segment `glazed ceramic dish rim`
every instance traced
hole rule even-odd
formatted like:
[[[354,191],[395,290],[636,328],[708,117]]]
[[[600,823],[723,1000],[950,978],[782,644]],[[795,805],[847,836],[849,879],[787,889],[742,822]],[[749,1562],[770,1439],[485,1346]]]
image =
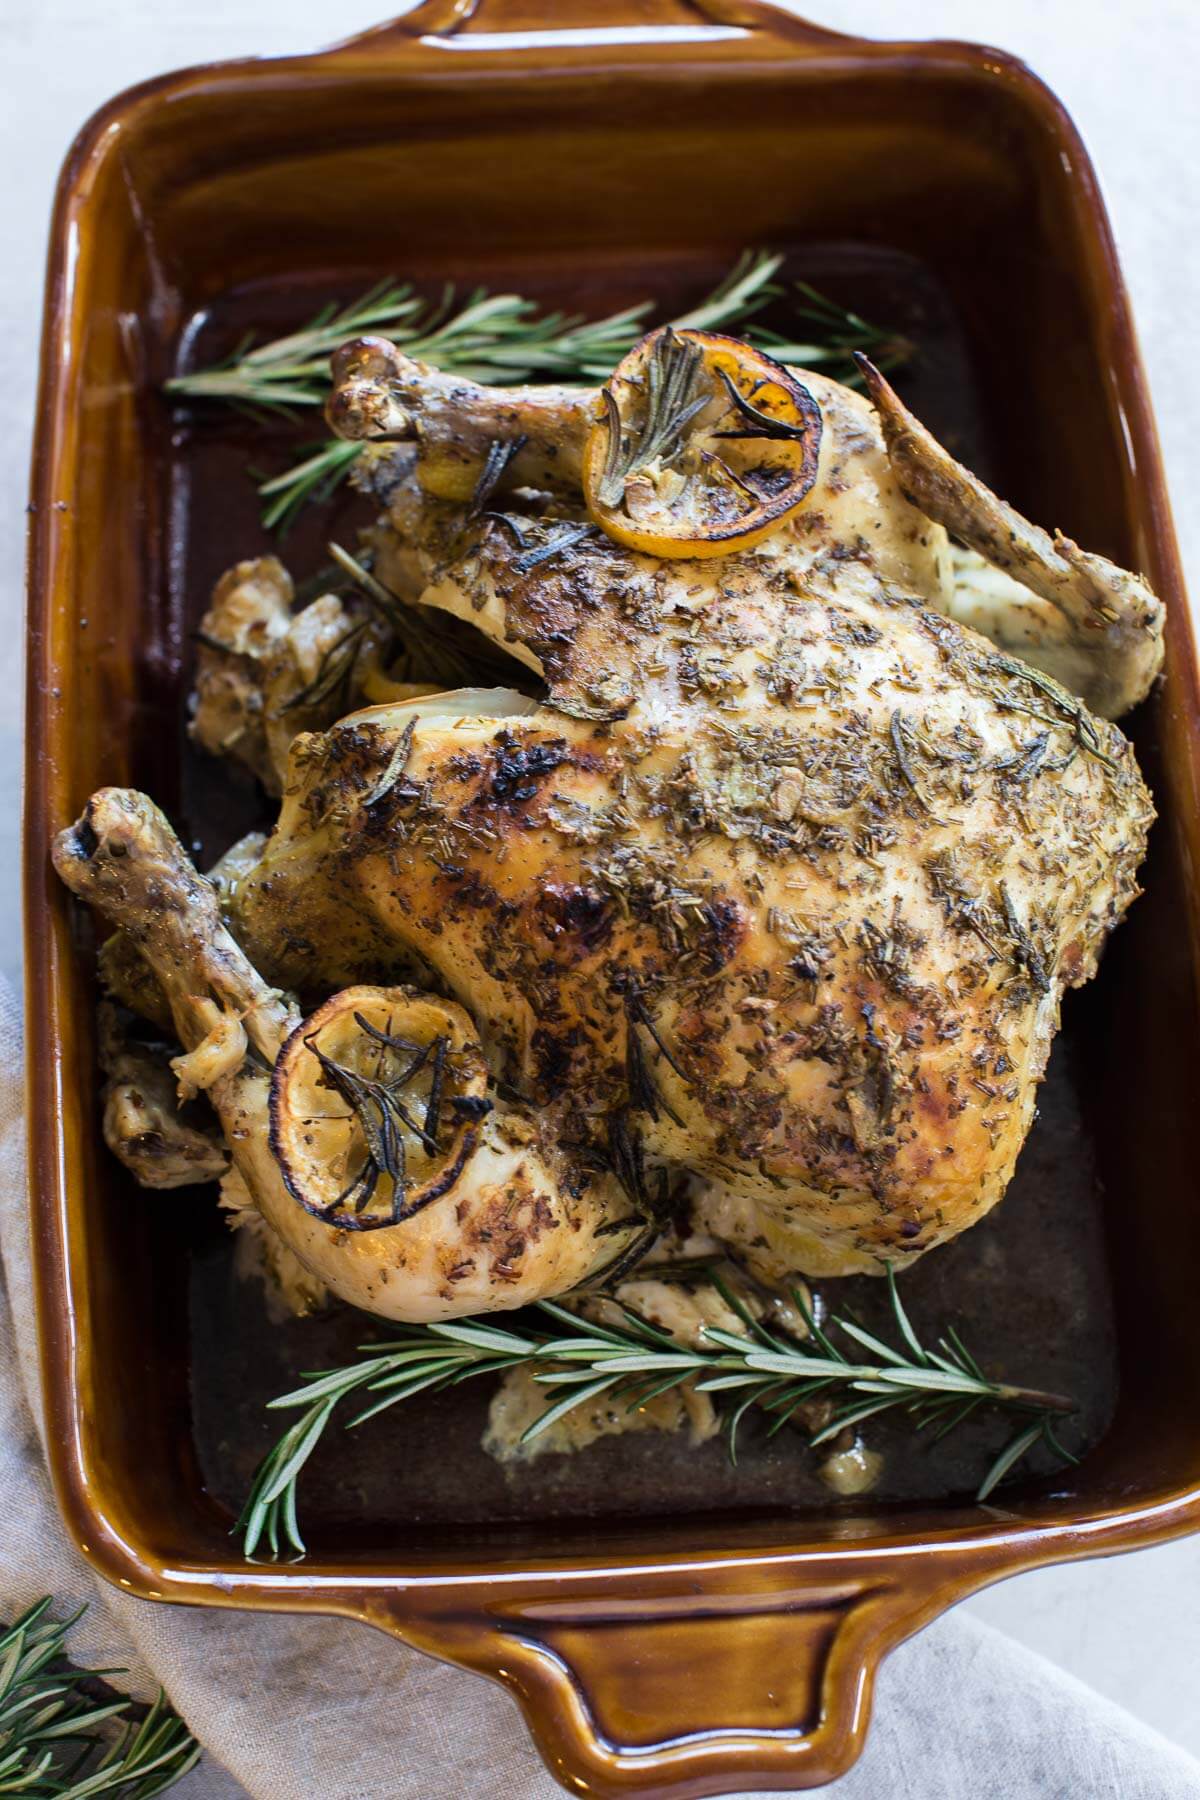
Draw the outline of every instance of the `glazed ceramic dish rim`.
[[[38,1200],[33,1226],[49,1457],[60,1504],[74,1536],[100,1573],[133,1593],[156,1599],[344,1614],[387,1628],[413,1644],[505,1683],[517,1696],[548,1765],[582,1793],[685,1797],[755,1785],[814,1785],[842,1773],[862,1747],[874,1673],[883,1654],[953,1601],[1001,1576],[1046,1563],[1160,1541],[1200,1527],[1200,1487],[1067,1522],[1022,1522],[995,1508],[947,1516],[937,1531],[847,1535],[843,1542],[783,1550],[739,1529],[740,1548],[703,1547],[709,1530],[651,1560],[609,1552],[583,1558],[423,1554],[417,1567],[397,1557],[372,1570],[349,1558],[280,1566],[247,1565],[231,1546],[222,1564],[170,1563],[120,1530],[104,1505],[102,1480],[88,1463],[79,1428],[79,1355],[68,1252],[67,1177],[59,1131],[63,1074],[56,1023],[58,946],[42,912],[50,819],[47,812],[45,668],[39,661],[57,560],[56,474],[74,423],[67,415],[64,370],[71,330],[73,220],[108,134],[133,113],[222,79],[298,73],[321,58],[206,66],[162,77],[117,96],[82,129],[62,172],[51,235],[30,538],[29,758],[26,889],[28,990],[50,996],[31,1010],[27,1040],[31,1178]],[[1172,680],[1184,684],[1180,705],[1197,708],[1196,665],[1155,433],[1112,237],[1088,158],[1062,106],[1020,62],[968,44],[878,45],[832,35],[745,0],[597,0],[565,11],[585,29],[550,36],[556,64],[580,67],[616,46],[641,60],[688,54],[802,56],[831,71],[874,59],[941,63],[1013,85],[1058,137],[1093,258],[1092,282],[1106,297],[1122,344],[1127,448],[1158,555],[1176,643]],[[673,1730],[668,1693],[679,1638],[656,1631],[664,1623],[691,1633],[691,1651],[720,1658],[737,1621],[756,1620],[773,1655],[793,1662],[819,1698],[810,1724]],[[526,52],[498,33],[469,37],[476,0],[434,0],[403,20],[322,54],[340,73],[462,52],[498,63]],[[637,1643],[638,1680],[653,1727],[643,1734],[619,1729],[633,1712],[606,1628],[616,1625]],[[537,22],[514,0],[492,0],[481,24],[509,31]]]

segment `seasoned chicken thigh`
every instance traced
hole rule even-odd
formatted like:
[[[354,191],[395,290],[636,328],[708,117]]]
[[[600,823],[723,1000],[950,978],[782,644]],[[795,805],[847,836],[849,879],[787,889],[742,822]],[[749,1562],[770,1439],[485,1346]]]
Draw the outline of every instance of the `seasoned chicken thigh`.
[[[544,684],[543,702],[509,689],[469,689],[370,707],[293,740],[277,829],[224,904],[231,932],[268,981],[312,1000],[359,983],[407,983],[457,1004],[474,1024],[493,1100],[518,1109],[543,1146],[566,1142],[576,1174],[557,1172],[554,1205],[629,1244],[688,1200],[692,1218],[764,1278],[882,1272],[954,1236],[1001,1198],[1028,1128],[1065,988],[1090,978],[1106,937],[1134,897],[1152,809],[1128,742],[1056,679],[957,621],[951,531],[985,556],[1009,532],[1008,578],[1034,623],[1018,641],[1115,712],[1141,696],[1161,661],[1161,606],[1137,579],[1021,521],[947,457],[871,370],[875,404],[824,378],[798,371],[820,424],[811,487],[759,543],[704,558],[642,555],[592,523],[581,488],[601,399],[567,390],[492,391],[437,375],[372,339],[339,353],[331,418],[346,433],[376,438],[371,479],[390,501],[370,540],[376,581],[470,623]],[[413,1221],[374,1218],[365,1238],[308,1212],[230,1139],[236,1161],[275,1230],[339,1293],[338,1258],[371,1241],[373,1264],[403,1265]],[[410,1318],[461,1310],[460,1271],[428,1260],[415,1301],[356,1278],[359,1303]],[[59,852],[63,877],[128,926],[138,906],[85,874],[94,814]],[[474,1309],[515,1304],[476,1243],[468,1261]],[[463,1244],[455,1213],[439,1200],[418,1215],[423,1243]],[[520,1289],[564,1289],[603,1261],[595,1247]],[[636,478],[679,492],[669,455]],[[546,1255],[531,1232],[515,1262]]]

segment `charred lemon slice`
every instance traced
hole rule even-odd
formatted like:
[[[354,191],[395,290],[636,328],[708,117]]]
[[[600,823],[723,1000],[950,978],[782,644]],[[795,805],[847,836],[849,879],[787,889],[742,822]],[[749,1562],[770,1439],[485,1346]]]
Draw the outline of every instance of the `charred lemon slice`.
[[[480,1120],[488,1111],[486,1063],[467,1014],[457,1005],[406,988],[363,986],[341,990],[293,1031],[276,1061],[270,1092],[270,1145],[290,1194],[311,1214],[342,1229],[363,1230],[400,1223],[449,1190],[475,1146]]]
[[[583,479],[589,513],[606,534],[638,551],[661,557],[685,558],[721,555],[755,544],[803,504],[816,479],[822,429],[821,411],[809,391],[780,364],[739,340],[720,334],[667,326],[646,336],[623,360],[602,392],[603,412],[591,428],[584,452]]]

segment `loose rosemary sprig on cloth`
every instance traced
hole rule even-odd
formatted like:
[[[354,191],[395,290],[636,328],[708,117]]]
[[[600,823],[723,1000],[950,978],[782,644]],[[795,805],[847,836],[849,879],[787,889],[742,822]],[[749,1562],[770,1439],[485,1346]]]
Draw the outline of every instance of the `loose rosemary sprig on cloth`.
[[[575,1408],[602,1398],[624,1401],[630,1410],[690,1380],[698,1391],[731,1396],[733,1404],[725,1423],[733,1456],[740,1424],[751,1405],[771,1413],[773,1434],[809,1399],[841,1393],[832,1415],[810,1440],[814,1447],[870,1417],[894,1410],[907,1414],[918,1430],[934,1424],[939,1438],[986,1404],[1027,1421],[990,1468],[977,1493],[981,1501],[1041,1441],[1069,1462],[1054,1433],[1053,1420],[1076,1409],[1066,1398],[989,1379],[952,1328],[929,1349],[919,1342],[889,1271],[890,1298],[901,1347],[887,1344],[846,1316],[829,1323],[875,1357],[871,1362],[851,1360],[835,1345],[798,1290],[792,1296],[810,1331],[802,1346],[767,1330],[715,1275],[712,1282],[744,1327],[744,1336],[706,1325],[704,1348],[689,1348],[625,1308],[623,1325],[602,1325],[545,1301],[540,1308],[558,1328],[554,1333],[512,1329],[481,1320],[400,1327],[389,1343],[362,1346],[362,1362],[305,1376],[303,1386],[269,1403],[271,1408],[299,1415],[261,1464],[238,1525],[248,1558],[263,1544],[273,1556],[285,1545],[301,1556],[306,1552],[296,1517],[299,1476],[342,1400],[359,1393],[369,1402],[347,1422],[354,1426],[424,1390],[439,1391],[477,1375],[527,1367],[539,1383],[562,1392],[524,1433],[523,1442],[533,1439]]]
[[[66,1636],[80,1614],[60,1624],[47,1616],[52,1601],[48,1595],[25,1611],[7,1630],[0,1629],[0,1795],[21,1795],[27,1800],[89,1800],[102,1795],[119,1795],[121,1800],[148,1800],[175,1784],[198,1760],[201,1748],[161,1694],[151,1707],[141,1707],[108,1687],[103,1677],[115,1672],[73,1668],[66,1660]]]
[[[457,311],[450,286],[438,302],[425,302],[409,285],[384,282],[344,309],[329,304],[301,331],[257,346],[245,339],[224,363],[167,380],[165,390],[175,397],[224,400],[252,409],[284,412],[322,404],[328,392],[329,356],[346,340],[367,331],[385,330],[406,354],[477,380],[506,386],[540,378],[575,383],[605,379],[645,330],[655,302],[647,300],[596,321],[560,312],[541,313],[534,301],[477,289]],[[765,251],[746,251],[705,301],[672,321],[677,326],[698,329],[742,328],[748,339],[780,360],[815,365],[849,360],[855,350],[865,351],[884,370],[908,353],[903,341],[835,304],[804,283],[794,284],[802,302],[795,317],[812,328],[812,341],[793,341],[752,321],[756,312],[782,292],[774,280],[784,258]],[[326,501],[351,469],[362,447],[334,439],[311,446],[298,464],[258,484],[266,528],[286,530],[306,503]]]

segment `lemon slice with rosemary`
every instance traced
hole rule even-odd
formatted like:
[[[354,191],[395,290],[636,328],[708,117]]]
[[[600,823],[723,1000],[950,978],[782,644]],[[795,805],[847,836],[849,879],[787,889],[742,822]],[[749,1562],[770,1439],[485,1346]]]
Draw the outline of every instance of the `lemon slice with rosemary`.
[[[468,1015],[458,1005],[403,987],[358,986],[338,992],[293,1031],[276,1061],[270,1092],[270,1144],[289,1192],[310,1213],[341,1229],[366,1230],[400,1223],[449,1190],[476,1145],[480,1120],[489,1110],[486,1063]]]
[[[661,557],[689,558],[727,554],[758,542],[800,507],[816,481],[822,429],[821,411],[810,393],[783,365],[737,339],[721,334],[666,326],[644,338],[620,364],[602,393],[603,412],[591,429],[584,451],[584,490],[591,518],[610,536],[636,550]]]

